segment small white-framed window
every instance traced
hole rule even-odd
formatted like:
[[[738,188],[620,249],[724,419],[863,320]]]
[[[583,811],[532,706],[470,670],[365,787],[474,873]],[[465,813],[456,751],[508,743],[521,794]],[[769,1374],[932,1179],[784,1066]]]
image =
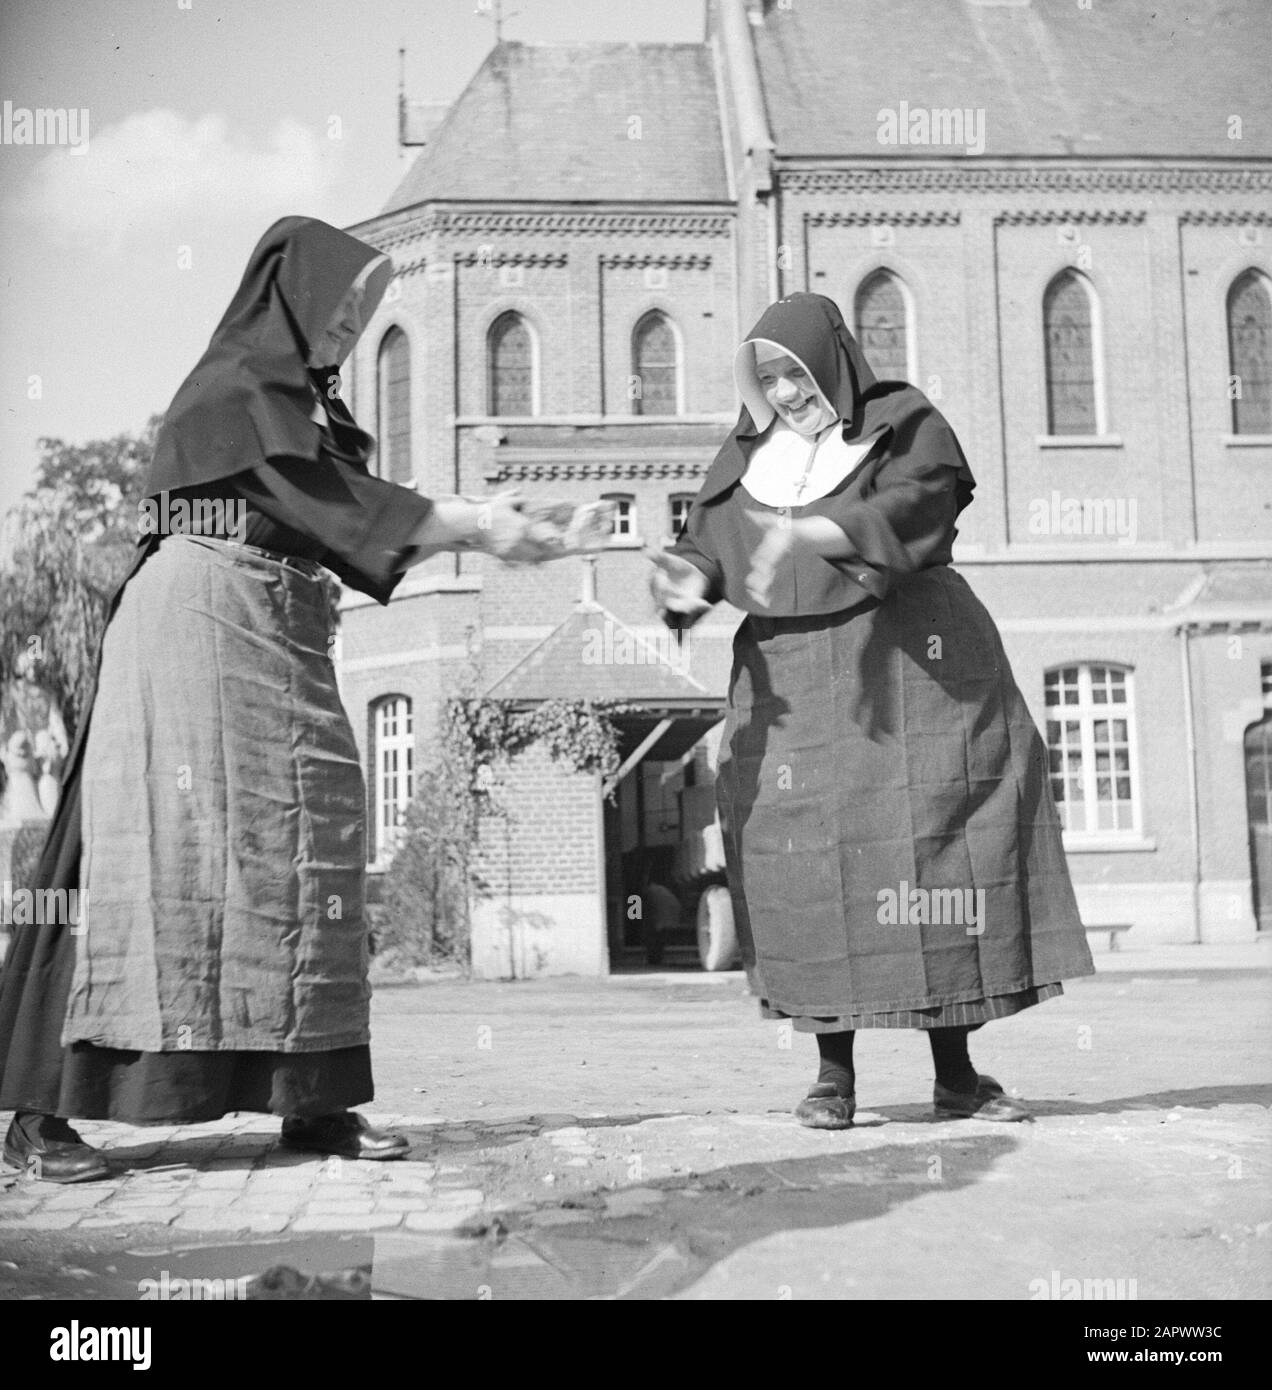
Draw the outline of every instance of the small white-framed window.
[[[371,743],[370,770],[371,809],[368,862],[383,866],[391,859],[399,841],[406,812],[413,796],[414,739],[412,701],[404,695],[390,695],[375,701],[370,710]]]
[[[669,521],[670,525],[669,534],[673,539],[679,536],[681,530],[686,522],[696,494],[688,493],[671,494],[669,501]]]
[[[619,546],[636,544],[638,540],[636,500],[631,494],[604,494],[602,500],[610,502],[614,505],[615,512],[610,544]]]
[[[1050,783],[1064,829],[1075,836],[1139,836],[1141,832],[1132,673],[1124,667],[1109,663],[1067,665],[1044,673],[1044,695]]]

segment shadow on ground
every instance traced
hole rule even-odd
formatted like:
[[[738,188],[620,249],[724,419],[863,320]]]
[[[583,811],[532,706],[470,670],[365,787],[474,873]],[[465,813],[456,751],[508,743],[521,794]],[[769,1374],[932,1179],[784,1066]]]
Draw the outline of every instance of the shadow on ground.
[[[775,1233],[836,1227],[876,1218],[940,1185],[948,1192],[973,1184],[1017,1144],[1010,1134],[995,1132],[944,1139],[930,1146],[892,1145],[770,1162],[745,1163],[607,1192],[589,1191],[484,1217],[449,1235],[341,1234],[250,1239],[234,1244],[181,1242],[162,1229],[109,1252],[79,1246],[71,1262],[27,1264],[19,1297],[139,1300],[143,1294],[179,1299],[243,1298],[247,1280],[280,1266],[299,1272],[276,1297],[336,1299],[357,1296],[414,1300],[661,1298],[677,1293],[733,1252]]]

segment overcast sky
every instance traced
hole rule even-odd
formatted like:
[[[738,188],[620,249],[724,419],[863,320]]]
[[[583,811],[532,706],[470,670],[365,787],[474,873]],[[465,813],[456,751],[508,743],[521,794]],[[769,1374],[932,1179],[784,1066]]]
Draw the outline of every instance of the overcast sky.
[[[280,215],[304,212],[343,226],[377,213],[415,155],[396,146],[397,49],[405,46],[408,97],[447,102],[460,92],[494,41],[486,0],[0,0],[0,101],[15,110],[60,107],[88,110],[88,150],[80,156],[63,147],[0,142],[0,513],[31,484],[40,435],[79,441],[140,428],[151,413],[163,410],[201,352],[261,232]],[[703,0],[505,0],[505,38],[550,42],[593,40],[696,41],[703,35]]]

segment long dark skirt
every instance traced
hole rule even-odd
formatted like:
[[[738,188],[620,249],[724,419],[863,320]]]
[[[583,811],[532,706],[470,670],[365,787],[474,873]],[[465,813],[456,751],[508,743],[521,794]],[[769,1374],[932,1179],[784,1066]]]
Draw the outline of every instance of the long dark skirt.
[[[236,1109],[317,1115],[368,1101],[373,1097],[367,1036],[366,942],[362,914],[362,787],[355,746],[335,688],[316,568],[282,563],[250,548],[174,537],[132,575],[106,635],[90,734],[78,741],[36,886],[74,887],[82,866],[71,862],[83,832],[82,870],[91,905],[82,934],[48,923],[17,931],[0,988],[0,1106],[138,1123],[207,1120]],[[193,776],[181,787],[172,775],[185,764]]]
[[[201,1123],[238,1111],[304,1116],[322,1115],[369,1102],[375,1097],[369,1045],[307,1054],[272,1052],[195,1052],[151,1053],[99,1047],[81,1041],[63,1049],[60,1039],[75,957],[75,939],[67,926],[52,924],[18,926],[0,978],[0,1042],[4,1040],[0,1110],[26,1110],[81,1119],[112,1120],[130,1124]]]
[[[1048,778],[1046,750],[1012,677],[997,628],[963,579],[947,567],[934,567],[902,581],[885,600],[824,617],[745,620],[738,632],[717,790],[738,934],[767,1016],[797,1018],[802,1029],[973,1026],[1060,993],[1059,980],[1094,972],[1070,882]]]

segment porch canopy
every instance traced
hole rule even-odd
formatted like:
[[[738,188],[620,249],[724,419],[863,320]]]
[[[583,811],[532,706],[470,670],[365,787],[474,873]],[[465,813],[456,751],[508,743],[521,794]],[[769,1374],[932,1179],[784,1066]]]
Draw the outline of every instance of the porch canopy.
[[[620,771],[607,785],[607,791],[643,760],[670,761],[679,759],[724,716],[725,698],[713,695],[689,672],[688,647],[679,648],[672,633],[651,638],[640,635],[591,598],[585,597],[559,626],[483,692],[486,698],[506,700],[515,707],[529,708],[549,700],[620,702],[634,708],[611,718],[620,735]]]

